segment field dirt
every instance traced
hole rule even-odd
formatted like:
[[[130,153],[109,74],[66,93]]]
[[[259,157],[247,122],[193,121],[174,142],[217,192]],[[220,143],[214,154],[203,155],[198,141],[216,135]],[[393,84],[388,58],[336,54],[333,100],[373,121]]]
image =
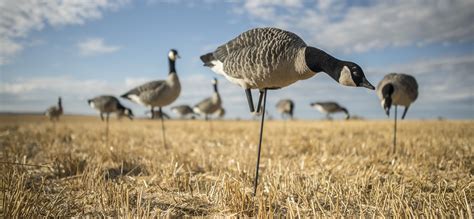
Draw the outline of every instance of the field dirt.
[[[168,149],[163,148],[160,121],[136,120],[132,121],[111,119],[109,134],[106,138],[105,124],[98,117],[64,116],[59,123],[52,123],[42,116],[11,116],[0,116],[1,180],[1,212],[4,218],[19,217],[60,216],[152,217],[157,216],[255,216],[262,217],[283,216],[292,217],[319,216],[345,217],[349,216],[378,217],[436,217],[445,216],[473,218],[474,196],[474,121],[400,121],[399,125],[397,154],[391,154],[393,121],[268,121],[265,126],[258,192],[255,198],[252,194],[258,139],[259,121],[165,121]]]

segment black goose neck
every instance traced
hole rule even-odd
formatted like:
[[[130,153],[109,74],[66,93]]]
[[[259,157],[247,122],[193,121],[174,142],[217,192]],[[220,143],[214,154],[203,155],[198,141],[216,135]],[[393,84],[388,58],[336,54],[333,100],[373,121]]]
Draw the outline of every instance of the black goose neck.
[[[394,88],[393,84],[389,83],[387,84],[385,84],[382,88],[382,93],[383,97],[390,97],[394,92]]]
[[[219,93],[218,92],[217,84],[213,84],[213,88],[215,93]]]
[[[322,71],[326,73],[332,77],[333,79],[337,80],[339,79],[340,71],[342,67],[341,66],[342,61],[317,48],[313,47],[307,47],[305,51],[305,60],[308,67],[311,71],[316,72],[320,72]]]
[[[175,60],[174,60],[170,58],[168,58],[169,62],[169,74],[176,73]]]

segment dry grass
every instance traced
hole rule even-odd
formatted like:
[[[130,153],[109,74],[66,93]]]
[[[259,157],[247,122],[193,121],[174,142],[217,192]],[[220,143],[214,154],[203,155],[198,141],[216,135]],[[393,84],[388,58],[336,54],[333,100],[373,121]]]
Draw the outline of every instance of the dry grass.
[[[286,123],[275,121],[267,122],[262,153],[260,186],[256,198],[251,197],[258,132],[258,121],[213,121],[213,134],[208,124],[202,121],[167,121],[168,139],[171,149],[164,150],[161,143],[160,123],[156,121],[112,121],[108,140],[103,136],[105,124],[97,118],[81,117],[65,117],[59,124],[53,125],[40,116],[2,116],[0,121],[1,173],[1,211],[4,217],[71,216],[86,216],[135,217],[199,215],[208,216],[257,216],[261,217],[282,216],[373,216],[380,217],[447,216],[471,218],[474,201],[474,121],[402,121],[399,126],[399,152],[396,157],[387,154],[390,150],[392,123],[388,121],[295,121]],[[4,162],[27,164],[41,166],[12,165]]]

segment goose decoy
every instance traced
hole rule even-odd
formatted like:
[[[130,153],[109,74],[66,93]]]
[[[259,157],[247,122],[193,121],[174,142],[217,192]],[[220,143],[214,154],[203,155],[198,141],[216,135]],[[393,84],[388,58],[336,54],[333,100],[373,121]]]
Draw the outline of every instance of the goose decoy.
[[[394,118],[393,149],[393,153],[397,152],[396,151],[396,143],[397,121],[397,106],[400,105],[405,107],[404,111],[401,118],[404,119],[409,108],[412,103],[417,99],[418,95],[418,85],[416,80],[413,76],[405,74],[397,73],[390,73],[385,76],[380,82],[377,87],[377,94],[379,98],[387,116],[391,115],[390,114],[390,109],[393,104],[395,107]]]
[[[212,81],[214,92],[212,96],[203,100],[194,106],[193,110],[196,114],[203,115],[204,115],[206,121],[210,115],[214,113],[221,108],[222,101],[218,91],[217,85],[218,81],[214,78]]]
[[[166,106],[174,102],[178,97],[180,93],[181,89],[180,81],[179,80],[176,69],[175,64],[177,58],[180,58],[177,51],[171,48],[168,55],[169,67],[169,74],[167,80],[161,80],[151,81],[135,88],[125,93],[121,97],[128,99],[134,102],[151,108],[150,111],[154,111],[154,107],[158,107],[161,116],[162,107]],[[160,117],[161,120],[163,144],[166,149],[165,127],[164,124],[163,117]],[[151,112],[151,118],[153,119],[155,114]]]
[[[128,108],[122,105],[120,102],[116,97],[108,95],[101,95],[88,100],[88,103],[90,107],[94,109],[99,111],[101,120],[104,121],[104,115],[102,114],[105,114],[106,128],[106,134],[108,137],[109,121],[109,117],[111,113],[116,113],[119,119],[123,116],[124,116],[128,117],[131,121],[133,118],[133,112]]]
[[[245,91],[249,107],[251,112],[255,112],[255,110],[252,98],[251,89],[258,89],[260,93],[257,105],[257,113],[262,111],[257,159],[256,172],[254,182],[254,195],[255,195],[258,182],[258,175],[262,137],[265,114],[266,93],[268,89],[277,89],[285,87],[298,81],[307,79],[319,72],[325,72],[340,84],[348,86],[359,87],[374,88],[367,80],[361,68],[356,64],[352,62],[340,60],[317,48],[308,46],[300,37],[291,32],[275,28],[257,28],[246,31],[223,45],[219,46],[215,51],[205,54],[200,57],[205,66],[209,67],[215,72],[226,77],[229,81],[242,87]]]
[[[277,110],[281,115],[282,119],[286,118],[285,117],[285,116],[289,116],[290,119],[293,119],[293,114],[295,105],[293,101],[289,99],[281,99],[276,105]]]
[[[58,101],[57,106],[52,106],[48,108],[45,112],[45,114],[50,120],[51,121],[59,121],[59,117],[63,114],[63,110],[61,97],[58,97]]]
[[[101,95],[88,100],[88,103],[90,107],[94,109],[99,111],[101,120],[104,121],[104,114],[106,115],[105,120],[107,123],[109,119],[109,115],[112,113],[116,113],[118,117],[126,116],[127,117],[131,120],[132,120],[134,115],[133,114],[132,110],[122,105],[118,99],[116,97],[108,95]]]
[[[345,113],[346,115],[346,120],[350,118],[350,117],[349,113],[347,109],[339,105],[338,103],[334,102],[313,102],[315,103],[311,103],[310,106],[316,109],[322,113],[325,114],[327,119],[329,120],[333,119],[330,116],[330,114],[341,112]]]
[[[180,116],[181,120],[182,119],[189,115],[194,115],[193,109],[188,105],[178,105],[180,106],[175,106],[171,108],[171,111]]]

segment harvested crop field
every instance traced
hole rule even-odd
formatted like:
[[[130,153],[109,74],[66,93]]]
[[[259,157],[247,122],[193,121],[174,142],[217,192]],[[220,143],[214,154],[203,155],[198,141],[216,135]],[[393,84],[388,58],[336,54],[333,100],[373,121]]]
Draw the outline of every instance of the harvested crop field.
[[[390,153],[392,148],[392,121],[269,121],[265,125],[264,140],[260,170],[260,182],[256,197],[252,196],[259,125],[257,121],[197,121],[166,121],[168,150],[163,148],[160,122],[147,120],[123,121],[111,120],[109,136],[105,136],[105,124],[95,117],[66,116],[56,125],[39,116],[10,116],[0,116],[1,175],[1,211],[4,217],[75,216],[140,217],[165,216],[257,216],[261,217],[284,216],[292,217],[307,216],[371,216],[380,217],[447,216],[471,218],[474,205],[474,121],[400,121],[398,131],[398,150],[395,155]]]

